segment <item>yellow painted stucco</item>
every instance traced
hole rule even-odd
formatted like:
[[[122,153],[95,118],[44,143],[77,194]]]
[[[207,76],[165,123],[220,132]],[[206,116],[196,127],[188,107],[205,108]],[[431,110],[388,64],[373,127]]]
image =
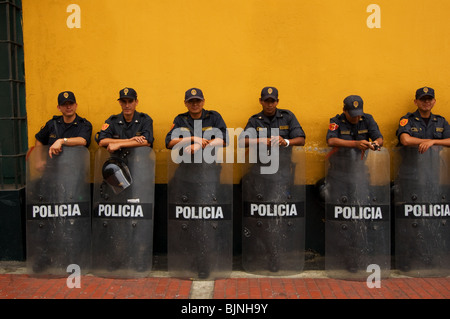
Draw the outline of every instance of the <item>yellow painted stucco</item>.
[[[288,108],[296,114],[306,133],[307,183],[313,184],[324,175],[325,137],[330,117],[341,112],[344,97],[351,94],[362,95],[366,111],[375,117],[385,138],[385,146],[392,148],[397,143],[395,133],[399,118],[407,112],[416,110],[413,103],[415,90],[422,86],[432,86],[436,91],[437,103],[433,111],[450,119],[449,63],[450,49],[448,13],[450,9],[450,0],[376,0],[372,1],[354,0],[171,0],[167,1],[141,0],[23,0],[23,22],[25,54],[26,93],[29,145],[34,145],[34,135],[49,118],[58,113],[56,107],[57,93],[70,89],[76,94],[79,114],[92,122],[95,132],[99,131],[105,119],[121,111],[117,100],[119,90],[126,86],[137,89],[139,101],[138,110],[148,113],[154,120],[157,183],[167,183],[165,139],[175,115],[186,111],[183,101],[185,90],[192,87],[202,88],[206,99],[205,108],[220,111],[228,127],[237,128],[244,127],[249,117],[261,110],[258,100],[262,86],[276,86],[280,93],[279,108]],[[72,3],[80,9],[80,28],[71,28],[67,21],[75,11],[67,10]],[[379,28],[371,28],[367,21],[375,11],[367,10],[372,3],[379,6]],[[94,141],[90,148],[92,154],[98,146]],[[239,174],[235,172],[235,182],[239,181]]]

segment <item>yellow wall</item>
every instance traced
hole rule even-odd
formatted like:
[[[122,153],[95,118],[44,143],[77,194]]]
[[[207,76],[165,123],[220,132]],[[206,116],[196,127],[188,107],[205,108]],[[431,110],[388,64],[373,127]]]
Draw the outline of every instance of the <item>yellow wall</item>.
[[[435,88],[437,100],[434,112],[450,119],[449,63],[450,49],[448,13],[450,9],[449,0],[313,0],[309,1],[291,0],[94,0],[23,0],[23,15],[28,126],[30,146],[34,144],[34,135],[52,115],[57,114],[56,103],[57,94],[65,89],[75,91],[79,107],[78,113],[91,121],[96,133],[109,115],[119,113],[118,91],[126,86],[136,88],[140,102],[137,110],[148,113],[154,119],[155,149],[157,156],[156,183],[166,183],[164,139],[175,116],[186,110],[183,103],[184,91],[192,86],[202,88],[206,99],[205,108],[219,111],[230,128],[244,127],[249,116],[260,111],[258,100],[261,88],[268,85],[276,86],[280,93],[280,108],[288,108],[295,112],[306,133],[307,169],[307,183],[314,183],[323,176],[325,139],[329,118],[341,112],[344,97],[351,94],[361,95],[365,103],[365,111],[374,115],[385,138],[385,145],[392,148],[396,143],[395,132],[399,118],[407,112],[416,110],[413,103],[415,89],[426,85]],[[67,19],[75,12],[66,10],[71,3],[80,7],[80,28],[68,28]],[[374,2],[380,9],[380,28],[370,28],[366,20],[375,12],[366,9]],[[90,149],[94,152],[98,145],[94,141]]]

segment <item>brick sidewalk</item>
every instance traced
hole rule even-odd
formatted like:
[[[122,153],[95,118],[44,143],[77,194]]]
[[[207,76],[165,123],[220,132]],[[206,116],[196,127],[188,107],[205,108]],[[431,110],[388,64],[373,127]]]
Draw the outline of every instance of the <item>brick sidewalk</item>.
[[[211,295],[212,299],[450,299],[450,278],[391,278],[382,280],[380,288],[368,288],[365,282],[351,281],[323,278],[283,278],[264,277],[260,278],[232,278],[216,280],[211,285],[213,290]],[[23,274],[0,274],[0,299],[189,299],[192,295],[193,281],[164,277],[152,277],[136,279],[113,279],[90,276],[81,276],[81,288],[68,288],[66,284],[66,278],[38,278]]]

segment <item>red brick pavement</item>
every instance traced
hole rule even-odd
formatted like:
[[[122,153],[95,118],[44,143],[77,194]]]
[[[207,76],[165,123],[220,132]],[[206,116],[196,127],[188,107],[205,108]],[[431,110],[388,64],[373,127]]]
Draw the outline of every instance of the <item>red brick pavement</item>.
[[[381,288],[368,288],[365,282],[320,278],[283,278],[264,277],[260,278],[232,278],[216,280],[212,294],[213,299],[450,299],[450,278],[392,278],[381,280]],[[42,278],[21,274],[0,274],[0,299],[189,299],[193,285],[191,281],[165,277],[151,277],[135,279],[115,279],[86,276],[81,276],[81,288],[67,288],[66,278]]]

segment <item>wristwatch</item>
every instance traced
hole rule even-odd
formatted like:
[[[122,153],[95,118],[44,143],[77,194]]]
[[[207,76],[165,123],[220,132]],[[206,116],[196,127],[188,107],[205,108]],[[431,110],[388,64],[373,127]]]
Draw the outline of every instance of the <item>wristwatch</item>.
[[[68,138],[63,138],[64,144],[66,144],[68,140]]]
[[[290,145],[290,141],[288,139],[284,139],[286,143],[286,146],[284,147],[288,147]]]

